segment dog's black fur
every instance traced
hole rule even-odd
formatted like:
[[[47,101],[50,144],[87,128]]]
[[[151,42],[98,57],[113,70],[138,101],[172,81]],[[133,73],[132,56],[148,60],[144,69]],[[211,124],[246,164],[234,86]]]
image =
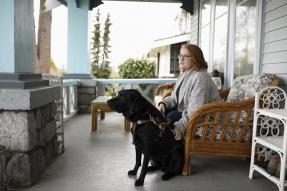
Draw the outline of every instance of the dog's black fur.
[[[128,90],[123,90],[119,92],[117,97],[108,100],[108,105],[114,110],[124,115],[127,119],[135,124],[140,120],[145,120],[146,123],[135,125],[132,130],[136,153],[136,162],[134,168],[128,172],[128,175],[135,175],[141,165],[141,155],[144,154],[143,164],[139,178],[135,181],[135,186],[143,186],[145,176],[148,170],[149,171],[160,169],[164,172],[162,179],[167,180],[181,173],[183,166],[183,145],[182,141],[175,141],[171,128],[167,127],[161,132],[158,124],[165,122],[163,114],[158,110],[140,94],[137,90],[130,89]],[[158,166],[148,166],[150,159]],[[151,117],[153,121],[149,120]]]

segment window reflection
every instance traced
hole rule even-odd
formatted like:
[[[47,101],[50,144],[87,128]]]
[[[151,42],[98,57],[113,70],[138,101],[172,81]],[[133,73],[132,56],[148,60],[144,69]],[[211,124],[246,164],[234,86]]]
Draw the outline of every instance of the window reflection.
[[[226,0],[217,0],[216,3],[216,10],[215,15],[216,13],[215,17],[217,18],[223,15],[224,14],[226,14],[228,10],[228,1]]]
[[[200,46],[203,52],[205,60],[208,62],[209,62],[209,42],[210,30],[210,26],[208,25],[201,29],[201,42]]]
[[[206,61],[209,63],[209,54],[210,30],[210,19],[211,9],[210,0],[202,0],[201,9],[201,31],[200,46],[202,50]]]
[[[202,27],[210,23],[210,13],[211,9],[210,0],[203,0],[202,3],[201,12],[202,10],[201,25]]]
[[[256,49],[255,51],[256,27],[256,1],[252,0],[243,1],[241,0],[237,0],[236,13],[236,24],[235,41],[234,64],[234,79],[238,76],[245,75],[253,73],[253,66],[255,63]]]
[[[218,70],[220,73],[224,73],[226,60],[227,56],[227,33],[228,9],[228,4],[227,0],[217,0],[216,3],[215,12],[216,18],[215,18],[214,39],[213,60],[213,65],[212,69],[214,70]]]

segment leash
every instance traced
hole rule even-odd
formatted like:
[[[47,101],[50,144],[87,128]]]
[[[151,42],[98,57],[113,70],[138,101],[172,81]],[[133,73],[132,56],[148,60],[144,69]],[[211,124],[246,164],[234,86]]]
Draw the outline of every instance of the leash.
[[[155,118],[151,116],[149,112],[146,113],[148,114],[150,118],[150,122],[151,121],[158,126],[160,130],[159,137],[162,137],[163,133],[165,131],[166,123],[164,119],[164,122],[162,122],[158,123],[155,119]]]

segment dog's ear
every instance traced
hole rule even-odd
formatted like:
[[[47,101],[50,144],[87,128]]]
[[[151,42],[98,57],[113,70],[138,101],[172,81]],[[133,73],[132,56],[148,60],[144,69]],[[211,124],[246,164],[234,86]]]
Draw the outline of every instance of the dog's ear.
[[[129,92],[129,98],[130,102],[129,106],[128,119],[131,121],[135,121],[139,120],[148,119],[149,117],[147,113],[147,111],[149,108],[149,103],[137,90],[131,89]]]

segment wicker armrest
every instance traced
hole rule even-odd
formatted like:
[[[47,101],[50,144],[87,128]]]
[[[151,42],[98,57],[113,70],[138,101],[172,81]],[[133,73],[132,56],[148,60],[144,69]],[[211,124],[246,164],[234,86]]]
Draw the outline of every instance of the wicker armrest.
[[[169,95],[170,95],[170,94],[173,89],[175,85],[176,84],[172,83],[170,84],[162,84],[158,86],[157,87],[155,91],[155,95],[159,95],[163,97],[165,97]]]
[[[191,138],[195,136],[197,129],[202,128],[206,130],[208,128],[212,129],[213,132],[211,134],[210,141],[214,140],[217,126],[221,126],[223,129],[227,128],[232,127],[234,132],[237,127],[241,127],[243,126],[247,128],[252,126],[252,122],[254,103],[254,97],[243,101],[231,102],[214,102],[206,104],[197,109],[193,114],[189,120],[188,125],[186,132],[185,138]],[[243,110],[246,115],[244,121],[240,120]],[[204,131],[202,139],[205,139],[205,133]],[[234,120],[230,120],[231,116],[233,116]],[[222,135],[221,138],[222,140]]]

